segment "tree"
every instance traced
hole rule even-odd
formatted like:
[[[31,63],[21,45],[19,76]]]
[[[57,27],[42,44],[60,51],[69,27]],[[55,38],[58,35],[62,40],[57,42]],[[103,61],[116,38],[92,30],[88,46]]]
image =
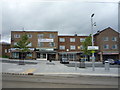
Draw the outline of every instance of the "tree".
[[[21,54],[21,58],[24,60],[25,59],[24,54],[25,56],[25,53],[29,51],[28,46],[28,45],[30,42],[29,43],[27,34],[23,34],[25,35],[22,35],[21,39],[18,41],[16,45],[13,46],[16,48],[20,48],[18,49]]]
[[[88,51],[88,46],[91,46],[92,44],[92,40],[91,33],[85,40],[82,44],[83,46],[83,50],[82,48],[83,54],[84,55],[88,58],[89,55],[91,55],[91,51],[89,49]]]

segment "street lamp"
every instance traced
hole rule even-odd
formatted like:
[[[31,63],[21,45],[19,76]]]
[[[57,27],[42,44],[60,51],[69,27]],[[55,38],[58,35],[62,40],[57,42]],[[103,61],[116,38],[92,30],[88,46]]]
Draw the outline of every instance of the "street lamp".
[[[95,26],[95,23],[93,22],[94,12],[91,16],[91,25],[92,37],[92,46],[94,46],[94,43],[93,38],[94,40],[93,33],[93,26]],[[95,62],[94,51],[92,51],[92,70],[95,71]]]

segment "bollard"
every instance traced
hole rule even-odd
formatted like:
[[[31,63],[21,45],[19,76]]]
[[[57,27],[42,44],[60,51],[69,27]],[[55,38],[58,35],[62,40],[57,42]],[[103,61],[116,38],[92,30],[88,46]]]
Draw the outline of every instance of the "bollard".
[[[108,70],[109,72],[110,68],[109,61],[105,61],[105,70]]]

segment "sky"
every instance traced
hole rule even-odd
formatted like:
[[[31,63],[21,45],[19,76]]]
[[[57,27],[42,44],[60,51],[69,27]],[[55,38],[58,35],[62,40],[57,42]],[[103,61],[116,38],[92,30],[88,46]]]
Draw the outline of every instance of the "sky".
[[[74,35],[76,33],[82,35],[89,35],[91,32],[91,15],[94,13],[93,21],[96,22],[96,26],[93,28],[93,30],[95,34],[98,30],[102,30],[108,27],[110,27],[117,31],[118,31],[118,5],[117,0],[104,0],[103,2],[98,0],[97,2],[94,0],[90,2],[86,1],[74,0],[40,0],[42,1],[38,0],[24,0],[18,1],[20,0],[13,0],[9,1],[7,0],[3,0],[2,5],[2,41],[11,43],[10,42],[11,35],[11,31],[16,30],[26,30],[30,30],[35,31],[33,30],[42,31],[58,31],[59,35],[64,34],[69,35],[67,34],[72,34]]]

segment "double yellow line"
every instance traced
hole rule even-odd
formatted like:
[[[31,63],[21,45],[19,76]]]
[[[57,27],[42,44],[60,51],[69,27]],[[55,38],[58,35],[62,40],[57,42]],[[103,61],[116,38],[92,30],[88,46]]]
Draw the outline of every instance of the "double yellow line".
[[[21,73],[25,73],[25,74],[34,72],[36,69],[34,68],[30,68],[32,69],[29,69],[24,72]]]

